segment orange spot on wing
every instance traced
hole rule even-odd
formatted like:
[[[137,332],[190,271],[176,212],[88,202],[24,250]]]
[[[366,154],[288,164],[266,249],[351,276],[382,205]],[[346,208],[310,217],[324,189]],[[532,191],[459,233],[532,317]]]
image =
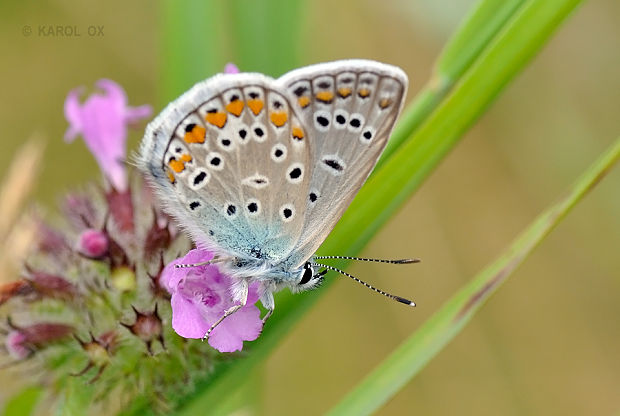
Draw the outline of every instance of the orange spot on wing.
[[[226,110],[232,114],[238,117],[239,117],[244,107],[244,102],[238,99],[233,101],[232,101],[226,106]]]
[[[379,105],[380,108],[383,109],[387,108],[392,102],[392,100],[388,98],[384,98],[380,100]]]
[[[170,182],[174,184],[176,180],[174,174],[172,172],[168,171],[166,172],[170,181]]]
[[[303,140],[304,136],[304,132],[303,131],[300,127],[296,126],[292,129],[292,136],[297,140]]]
[[[182,172],[185,168],[185,166],[184,162],[176,160],[171,160],[169,163],[170,168],[175,172],[178,173]]]
[[[205,120],[209,123],[218,127],[219,128],[223,128],[226,123],[227,119],[227,115],[225,113],[221,112],[208,112],[205,116]]]
[[[192,156],[189,154],[183,154],[181,157],[181,161],[186,162],[190,162],[192,160]]]
[[[298,102],[301,107],[304,108],[308,106],[310,102],[310,98],[306,96],[303,96],[298,98]]]
[[[254,114],[254,115],[258,115],[262,110],[264,105],[263,101],[259,99],[252,99],[247,101],[247,103],[250,108]]]
[[[190,132],[186,132],[184,138],[184,140],[188,143],[204,143],[206,135],[206,130],[204,127],[196,125],[193,128]]]
[[[284,111],[280,111],[282,112],[272,112],[270,115],[271,122],[276,126],[279,127],[283,126],[286,122],[288,118],[288,114]]]
[[[370,90],[365,88],[363,88],[358,91],[358,95],[362,98],[365,98],[369,96],[370,94]]]
[[[332,101],[334,94],[328,91],[321,91],[316,94],[316,99],[319,101],[326,103],[330,103]]]
[[[338,95],[343,98],[349,97],[348,96],[352,93],[351,88],[344,87],[338,89]]]

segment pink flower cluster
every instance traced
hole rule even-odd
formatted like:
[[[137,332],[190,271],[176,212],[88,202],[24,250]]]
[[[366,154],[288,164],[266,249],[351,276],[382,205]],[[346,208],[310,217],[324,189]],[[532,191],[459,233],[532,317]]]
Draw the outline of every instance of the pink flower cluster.
[[[108,198],[128,196],[127,172],[125,167],[127,126],[151,115],[151,107],[147,105],[136,107],[129,107],[126,94],[118,84],[110,80],[102,79],[95,84],[102,92],[93,94],[81,105],[79,101],[81,88],[74,89],[69,93],[65,102],[65,115],[70,124],[64,139],[70,142],[80,133],[84,139],[87,146],[96,159],[104,175],[112,186]],[[196,249],[167,265],[161,274],[159,282],[171,295],[172,325],[177,334],[186,338],[202,338],[211,326],[223,315],[226,310],[234,305],[230,292],[232,281],[229,277],[221,273],[216,265],[211,265],[187,268],[175,268],[175,264],[192,264],[206,261],[214,257],[212,252]],[[221,322],[211,333],[208,344],[222,352],[232,352],[243,349],[243,341],[255,340],[262,332],[262,322],[259,309],[255,304],[259,297],[257,285],[253,283],[250,287],[247,305]],[[91,258],[99,258],[112,249],[104,231],[89,228],[81,234],[77,244],[81,253]],[[239,73],[238,68],[233,64],[226,64],[225,73]],[[19,339],[14,337],[10,340],[15,347],[20,344]],[[121,213],[111,212],[114,217],[125,218]],[[111,203],[111,207],[122,205]],[[126,224],[129,230],[133,224]]]

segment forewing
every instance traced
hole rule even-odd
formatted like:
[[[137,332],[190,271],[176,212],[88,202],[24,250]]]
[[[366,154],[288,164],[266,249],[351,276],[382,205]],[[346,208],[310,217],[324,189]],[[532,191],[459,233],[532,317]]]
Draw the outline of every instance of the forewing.
[[[287,260],[293,268],[299,266],[313,254],[331,231],[371,172],[384,148],[402,107],[408,83],[406,75],[398,68],[372,61],[350,60],[315,65],[290,72],[277,81],[288,91],[290,99],[303,122],[312,145],[313,168],[306,199],[307,207],[305,221],[300,239],[291,252]]]
[[[306,133],[294,112],[285,91],[279,90],[272,79],[259,74],[246,74],[219,75],[198,84],[166,108],[148,127],[140,150],[139,165],[153,184],[168,213],[177,219],[199,244],[217,250],[240,256],[279,260],[290,250],[301,235],[305,213],[311,150],[309,141],[305,139]]]

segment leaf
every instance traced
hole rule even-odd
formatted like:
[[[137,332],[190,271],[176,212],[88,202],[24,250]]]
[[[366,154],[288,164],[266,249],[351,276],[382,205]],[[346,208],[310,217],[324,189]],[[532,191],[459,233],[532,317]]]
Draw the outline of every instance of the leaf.
[[[508,0],[504,1],[481,1],[464,20],[443,49],[437,61],[431,78],[418,94],[401,117],[390,139],[388,146],[377,166],[382,165],[406,139],[414,133],[452,90],[455,85],[480,57],[495,39],[500,31],[506,26],[508,21],[515,16],[527,0]]]
[[[222,22],[222,2],[215,0],[186,0],[182,5],[173,0],[162,0],[160,4],[162,20],[162,27],[160,40],[161,46],[161,102],[166,103],[179,96],[197,82],[223,71],[224,63],[225,44],[219,41],[221,30],[218,22]]]
[[[224,2],[216,0],[188,0],[181,5],[173,0],[162,0],[160,4],[162,20],[161,42],[162,46],[161,102],[167,103],[180,95],[196,83],[222,71],[226,62],[233,61],[244,72],[260,72],[275,76],[283,73],[297,66],[297,48],[300,26],[299,18],[306,2],[299,0],[282,1],[276,0],[248,1],[244,0],[232,0]]]
[[[307,2],[298,0],[267,0],[257,1],[233,0],[227,2],[228,21],[235,24],[222,35],[231,38],[236,63],[242,71],[253,72],[259,72],[276,77],[292,69],[298,65],[298,49],[301,25],[300,18]]]
[[[22,390],[7,401],[2,414],[6,416],[28,416],[32,414],[44,391],[40,386],[31,386]]]
[[[82,378],[76,377],[68,377],[65,381],[62,391],[62,394],[59,398],[59,402],[56,408],[56,414],[66,416],[79,416],[85,414],[92,405],[93,403],[94,390],[92,385],[85,382]]]
[[[366,415],[375,412],[392,397],[456,336],[482,305],[498,288],[548,234],[564,217],[577,202],[600,181],[620,157],[620,139],[619,137],[607,152],[582,175],[565,196],[540,215],[512,244],[499,258],[484,269],[475,278],[456,294],[437,312],[374,370],[328,414],[334,415]]]

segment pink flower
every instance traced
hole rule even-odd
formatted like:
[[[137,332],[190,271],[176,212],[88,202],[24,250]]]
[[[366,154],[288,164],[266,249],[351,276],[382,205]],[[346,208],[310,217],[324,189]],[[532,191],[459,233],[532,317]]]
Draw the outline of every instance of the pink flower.
[[[68,93],[64,106],[65,116],[70,125],[65,134],[65,141],[72,142],[78,134],[82,135],[89,149],[96,159],[102,171],[114,188],[120,191],[126,190],[127,186],[126,170],[123,164],[126,154],[127,125],[135,123],[139,120],[151,116],[151,106],[129,107],[127,103],[127,98],[123,89],[115,82],[105,79],[101,79],[96,84],[104,93],[93,93],[84,103],[80,105],[79,98],[82,88],[77,88]]]
[[[225,64],[224,73],[229,74],[235,74],[240,72],[240,71],[236,65],[232,63],[228,63],[226,65]]]
[[[161,275],[160,282],[172,295],[171,302],[173,314],[172,321],[173,329],[181,336],[187,338],[202,338],[212,325],[223,315],[225,310],[234,305],[230,293],[232,281],[226,276],[220,273],[216,265],[211,265],[187,268],[175,268],[175,264],[193,264],[207,261],[213,258],[213,253],[205,250],[194,249],[190,251],[185,257],[177,259],[166,266]],[[262,331],[262,322],[259,309],[254,304],[258,299],[257,284],[251,284],[246,306],[224,320],[212,331],[208,341],[210,345],[221,352],[232,352],[243,349],[243,341],[251,341],[256,339]]]

